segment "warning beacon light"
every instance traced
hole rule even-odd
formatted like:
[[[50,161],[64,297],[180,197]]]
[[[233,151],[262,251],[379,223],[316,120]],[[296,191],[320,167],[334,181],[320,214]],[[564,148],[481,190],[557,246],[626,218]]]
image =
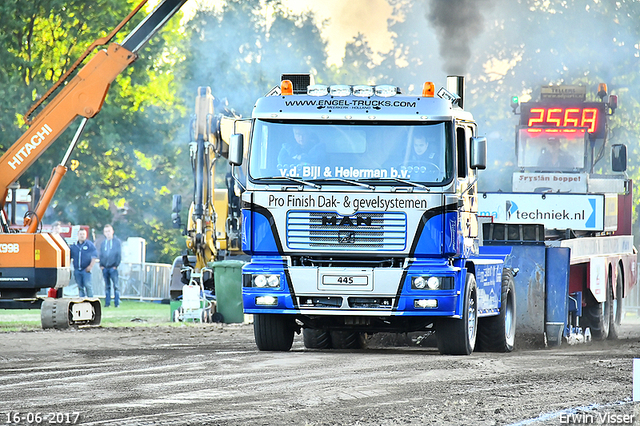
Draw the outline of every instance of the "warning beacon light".
[[[433,98],[434,96],[435,89],[434,84],[433,82],[425,82],[423,86],[422,95],[424,97],[428,97]]]
[[[514,114],[516,113],[516,109],[518,108],[519,104],[519,97],[517,96],[512,96],[511,99],[510,105],[512,109]]]
[[[599,83],[598,88],[597,96],[601,99],[601,102],[607,95],[607,84],[605,83]]]
[[[288,95],[293,95],[293,85],[291,81],[289,80],[282,80],[281,85],[281,93],[283,96]]]

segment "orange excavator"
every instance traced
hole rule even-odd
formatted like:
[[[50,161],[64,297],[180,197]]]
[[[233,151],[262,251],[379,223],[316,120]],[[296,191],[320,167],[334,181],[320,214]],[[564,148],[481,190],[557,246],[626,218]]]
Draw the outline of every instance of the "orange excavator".
[[[0,158],[0,309],[41,309],[42,328],[66,328],[79,325],[99,325],[101,320],[100,300],[93,298],[62,299],[62,288],[68,285],[72,271],[69,248],[59,235],[38,231],[41,226],[41,220],[67,170],[67,164],[89,118],[94,117],[101,109],[110,85],[118,75],[137,59],[137,53],[146,43],[182,6],[188,0],[162,0],[125,38],[121,44],[110,42],[116,35],[146,4],[148,0],[143,0],[124,20],[105,37],[96,40],[61,78],[24,116],[29,128]],[[16,233],[11,231],[3,211],[9,188],[77,118],[81,118],[80,124],[60,164],[54,168],[50,179],[33,214],[24,220],[28,227],[25,233]],[[37,293],[44,288],[54,289],[47,298],[38,297]],[[48,102],[36,116],[30,116],[50,97]],[[98,46],[107,46],[85,61]]]

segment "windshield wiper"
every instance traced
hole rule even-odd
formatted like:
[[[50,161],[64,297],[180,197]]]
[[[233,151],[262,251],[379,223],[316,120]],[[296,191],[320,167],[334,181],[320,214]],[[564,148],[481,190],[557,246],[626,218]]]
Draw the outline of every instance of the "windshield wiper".
[[[409,185],[423,189],[427,191],[428,192],[430,192],[430,188],[422,184],[394,177],[386,177],[384,178],[369,178],[366,180],[371,180],[380,182],[383,181],[394,181]]]
[[[358,181],[345,179],[341,178],[330,178],[322,180],[327,182],[336,181],[344,182],[350,184],[367,188],[367,189],[374,190],[375,188],[374,186],[363,183]]]
[[[312,182],[306,181],[302,179],[295,178],[286,176],[273,176],[271,177],[261,177],[257,179],[262,180],[276,180],[285,179],[305,185],[311,186],[312,187],[316,189],[321,189],[321,186]]]

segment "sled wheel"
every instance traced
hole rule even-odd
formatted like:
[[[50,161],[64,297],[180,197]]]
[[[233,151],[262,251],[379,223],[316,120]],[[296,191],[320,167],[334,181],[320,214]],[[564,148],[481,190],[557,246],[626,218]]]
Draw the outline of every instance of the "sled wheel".
[[[360,332],[347,331],[339,330],[332,330],[330,333],[332,346],[336,349],[361,349],[363,345],[362,336]]]
[[[316,329],[305,328],[303,331],[303,336],[304,346],[309,349],[328,349],[332,347],[331,342],[331,337],[330,333],[326,330],[322,329]]]

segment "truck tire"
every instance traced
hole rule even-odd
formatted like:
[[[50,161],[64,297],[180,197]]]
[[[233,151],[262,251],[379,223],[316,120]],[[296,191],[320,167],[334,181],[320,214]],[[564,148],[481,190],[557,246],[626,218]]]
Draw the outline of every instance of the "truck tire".
[[[332,345],[334,349],[361,349],[363,345],[363,340],[360,332],[355,332],[351,331],[335,330],[330,331],[331,341]]]
[[[604,302],[598,303],[594,298],[593,303],[583,308],[582,323],[583,328],[585,327],[589,327],[593,340],[597,340],[601,341],[607,339],[609,332],[611,313],[612,300],[609,296],[611,283],[610,284],[611,278],[609,278],[607,288],[607,298]]]
[[[291,349],[294,337],[294,325],[292,319],[285,315],[263,314],[254,314],[254,336],[258,349],[262,351],[287,351]]]
[[[332,347],[331,342],[331,338],[330,334],[328,330],[320,329],[316,329],[305,328],[303,331],[303,336],[304,346],[309,349],[328,349]]]
[[[609,297],[611,301],[611,311],[608,339],[617,340],[620,335],[620,326],[622,318],[623,306],[623,284],[624,286],[622,269],[619,264],[617,268],[616,290],[615,299],[613,293],[613,286],[610,286]]]
[[[465,285],[463,310],[461,319],[451,318],[443,318],[438,321],[436,330],[437,346],[441,354],[458,355],[470,355],[473,351],[475,347],[477,334],[477,289],[475,277],[472,273],[467,272]]]
[[[499,315],[480,319],[478,321],[477,350],[488,352],[510,352],[514,349],[515,339],[516,317],[516,304],[515,285],[512,271],[504,267],[502,275],[501,306]]]

